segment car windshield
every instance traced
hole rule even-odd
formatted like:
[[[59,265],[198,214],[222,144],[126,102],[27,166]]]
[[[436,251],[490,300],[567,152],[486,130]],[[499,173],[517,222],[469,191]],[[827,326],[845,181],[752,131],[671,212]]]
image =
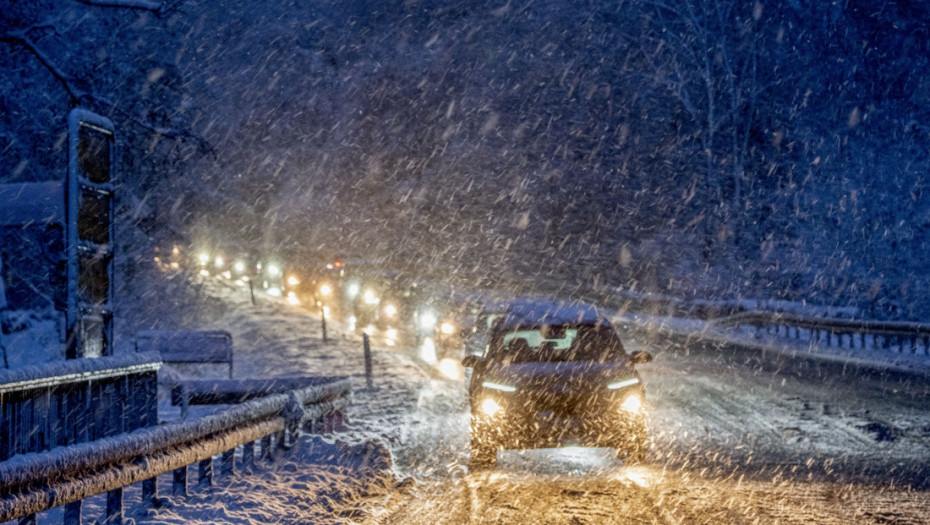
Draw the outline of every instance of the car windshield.
[[[517,329],[499,332],[494,335],[488,350],[488,359],[495,362],[510,363],[582,361],[610,361],[626,356],[622,343],[614,330],[610,327],[598,325],[581,325],[577,326],[549,326]]]

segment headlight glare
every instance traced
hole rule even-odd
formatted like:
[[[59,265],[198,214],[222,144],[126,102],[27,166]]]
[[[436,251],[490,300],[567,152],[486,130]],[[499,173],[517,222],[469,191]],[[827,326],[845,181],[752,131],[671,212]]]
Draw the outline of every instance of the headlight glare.
[[[481,405],[482,411],[489,416],[493,416],[502,410],[502,408],[495,400],[488,398],[483,401]]]
[[[631,395],[626,398],[621,405],[621,409],[626,412],[635,413],[639,412],[642,406],[642,401],[638,395]]]
[[[422,328],[427,330],[431,329],[435,326],[436,322],[436,317],[433,313],[429,312],[425,312],[420,314],[420,324]]]

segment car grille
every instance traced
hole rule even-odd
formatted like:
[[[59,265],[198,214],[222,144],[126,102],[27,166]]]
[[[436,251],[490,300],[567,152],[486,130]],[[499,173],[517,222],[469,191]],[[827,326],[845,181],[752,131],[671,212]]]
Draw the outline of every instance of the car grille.
[[[594,395],[588,395],[576,393],[564,394],[557,394],[550,392],[538,392],[527,396],[523,407],[527,413],[542,413],[547,412],[559,416],[577,414],[583,414],[589,412],[602,412],[606,400]]]

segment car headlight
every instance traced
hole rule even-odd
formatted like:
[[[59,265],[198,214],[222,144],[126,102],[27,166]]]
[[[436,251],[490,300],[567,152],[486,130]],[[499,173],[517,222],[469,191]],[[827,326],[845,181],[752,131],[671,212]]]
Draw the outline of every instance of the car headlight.
[[[373,291],[369,290],[366,290],[363,295],[363,299],[366,304],[378,304],[379,300]]]
[[[298,278],[294,276],[289,276],[288,279],[288,285],[291,286],[296,286],[300,284],[300,282]]]
[[[420,324],[422,328],[427,330],[432,329],[435,325],[437,320],[435,315],[431,312],[425,312],[420,314]]]
[[[611,383],[607,385],[607,388],[612,390],[619,389],[635,385],[639,383],[639,378],[631,378],[629,379],[623,380]]]
[[[449,335],[453,334],[455,330],[455,326],[453,324],[446,322],[447,323],[442,323],[440,327],[440,330],[442,334]]]
[[[347,288],[347,294],[350,299],[354,299],[358,295],[360,291],[360,286],[356,283],[350,283]]]
[[[331,294],[332,293],[332,289],[329,285],[325,284],[324,284],[320,286],[319,290],[321,295],[323,296],[327,296]]]
[[[384,313],[389,317],[393,317],[397,314],[397,310],[396,306],[392,304],[389,304],[384,307]]]
[[[481,410],[489,416],[493,416],[502,410],[502,408],[494,399],[486,398],[481,404]]]
[[[639,396],[634,394],[629,396],[625,399],[621,405],[621,410],[631,413],[638,413],[641,409],[642,405],[642,401]]]
[[[487,381],[482,382],[482,387],[497,390],[505,392],[515,392],[517,389],[514,387],[509,385]]]

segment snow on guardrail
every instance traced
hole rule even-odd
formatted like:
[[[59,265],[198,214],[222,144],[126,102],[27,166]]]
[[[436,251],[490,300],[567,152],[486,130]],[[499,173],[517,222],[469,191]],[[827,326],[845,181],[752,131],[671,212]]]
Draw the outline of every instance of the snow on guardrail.
[[[242,444],[244,458],[254,457],[254,441],[262,440],[262,456],[270,456],[274,448],[284,446],[287,431],[291,431],[292,443],[299,424],[317,423],[322,420],[329,431],[333,430],[331,421],[347,409],[351,387],[350,380],[336,377],[332,382],[312,386],[247,402],[219,413],[196,420],[172,423],[143,429],[126,434],[39,453],[16,456],[0,464],[0,522],[30,515],[62,505],[78,503],[85,498],[142,481],[153,483],[156,475],[183,468],[183,482],[186,490],[186,467],[194,462],[212,461],[212,456],[223,453],[224,461],[235,461],[234,449]],[[121,496],[118,509],[108,509],[108,515],[122,514]],[[224,470],[233,471],[235,467],[224,465]],[[151,487],[148,493],[157,494],[157,490]]]
[[[790,314],[763,312],[747,312],[713,320],[712,324],[740,329],[747,328],[757,337],[765,335],[796,340],[829,347],[852,349],[860,348],[892,350],[918,355],[922,351],[923,355],[930,355],[930,324],[923,323],[804,317]]]

